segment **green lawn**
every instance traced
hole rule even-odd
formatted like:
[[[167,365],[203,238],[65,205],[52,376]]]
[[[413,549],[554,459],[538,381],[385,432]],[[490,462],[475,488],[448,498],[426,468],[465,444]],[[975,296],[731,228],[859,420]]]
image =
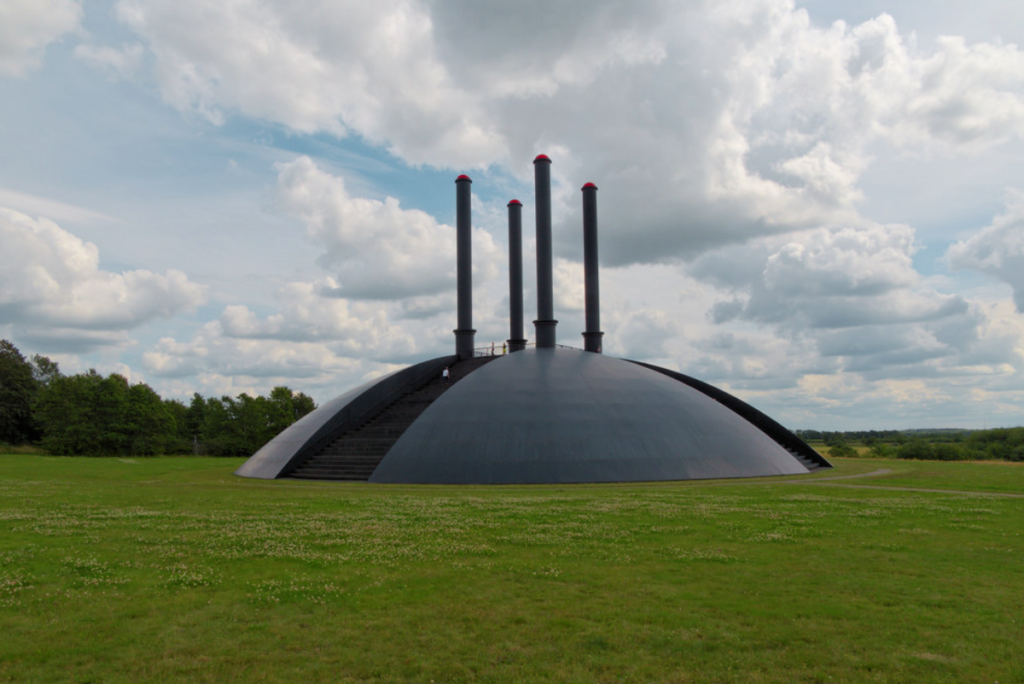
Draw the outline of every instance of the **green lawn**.
[[[0,682],[256,681],[752,682],[1024,682],[1024,497],[1024,470],[1022,464],[940,463],[850,459],[814,477],[637,485],[512,487],[397,487],[247,480],[232,476],[241,459],[68,459],[0,454]]]

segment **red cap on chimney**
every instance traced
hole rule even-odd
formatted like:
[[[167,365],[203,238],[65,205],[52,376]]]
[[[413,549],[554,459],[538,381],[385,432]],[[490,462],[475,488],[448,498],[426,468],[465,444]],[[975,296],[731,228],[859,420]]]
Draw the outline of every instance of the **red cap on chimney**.
[[[456,182],[464,180],[472,182],[469,176],[464,174],[457,177]]]
[[[588,182],[580,189],[582,190],[590,188],[597,189],[597,187],[594,183],[590,182]]]
[[[551,161],[549,157],[548,156],[543,154],[540,154],[535,158],[534,163],[535,163],[539,161],[546,161],[550,162]]]
[[[521,206],[521,202],[520,201],[516,199],[512,199],[508,204],[509,205],[517,205]]]

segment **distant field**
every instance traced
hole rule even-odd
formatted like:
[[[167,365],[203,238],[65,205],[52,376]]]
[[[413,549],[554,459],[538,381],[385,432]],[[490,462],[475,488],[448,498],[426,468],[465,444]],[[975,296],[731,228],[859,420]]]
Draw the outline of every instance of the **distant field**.
[[[231,476],[241,459],[67,459],[23,454],[0,457],[0,682],[255,681],[384,682],[1024,682],[1024,465],[851,459],[813,477],[636,485],[511,487],[401,487],[245,480]]]
[[[831,457],[829,455],[829,448],[823,441],[809,440],[806,443],[831,461]],[[857,453],[858,456],[867,457],[871,457],[871,452],[870,448],[861,444],[854,443],[850,445]]]

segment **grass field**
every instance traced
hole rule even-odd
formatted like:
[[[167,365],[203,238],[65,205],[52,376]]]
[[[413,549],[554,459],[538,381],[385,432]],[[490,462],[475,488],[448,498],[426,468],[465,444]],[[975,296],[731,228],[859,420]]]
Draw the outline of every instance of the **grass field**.
[[[1024,466],[1019,464],[939,463],[852,459],[821,475],[799,478],[607,486],[480,487],[401,487],[245,480],[231,476],[240,459],[64,459],[22,454],[0,456],[0,682],[264,681],[735,682],[1024,682]]]

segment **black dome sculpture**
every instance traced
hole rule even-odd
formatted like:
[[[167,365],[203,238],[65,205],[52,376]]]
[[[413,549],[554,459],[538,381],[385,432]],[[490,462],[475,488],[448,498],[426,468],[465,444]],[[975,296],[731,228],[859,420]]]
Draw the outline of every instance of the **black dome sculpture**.
[[[273,439],[235,471],[240,476],[268,479],[284,477],[420,484],[516,484],[655,481],[804,474],[831,465],[802,440],[756,409],[729,394],[688,376],[655,366],[605,356],[601,352],[597,266],[596,185],[583,186],[586,319],[585,350],[556,345],[553,310],[550,203],[550,160],[542,154],[535,161],[537,220],[538,315],[535,348],[527,348],[522,329],[521,203],[509,202],[510,306],[509,355],[476,355],[471,305],[470,178],[457,178],[458,312],[455,355],[426,361],[360,386],[321,406]],[[451,369],[451,385],[440,376],[445,367]]]

